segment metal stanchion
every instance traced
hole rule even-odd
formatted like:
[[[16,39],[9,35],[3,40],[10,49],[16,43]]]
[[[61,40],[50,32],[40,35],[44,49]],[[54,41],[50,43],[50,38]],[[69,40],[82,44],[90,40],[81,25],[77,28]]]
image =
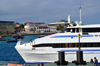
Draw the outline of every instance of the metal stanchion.
[[[75,63],[77,65],[86,65],[86,61],[83,60],[83,51],[81,51],[81,47],[80,49],[81,46],[80,43],[80,39],[81,35],[79,34],[78,33],[79,43],[79,50],[75,53],[77,53],[77,60],[76,61],[72,61],[72,63]]]

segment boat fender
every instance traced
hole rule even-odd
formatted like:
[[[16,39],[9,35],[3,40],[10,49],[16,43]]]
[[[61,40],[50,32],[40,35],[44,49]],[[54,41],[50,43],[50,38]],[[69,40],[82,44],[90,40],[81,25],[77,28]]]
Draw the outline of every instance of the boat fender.
[[[7,41],[4,42],[7,43]]]

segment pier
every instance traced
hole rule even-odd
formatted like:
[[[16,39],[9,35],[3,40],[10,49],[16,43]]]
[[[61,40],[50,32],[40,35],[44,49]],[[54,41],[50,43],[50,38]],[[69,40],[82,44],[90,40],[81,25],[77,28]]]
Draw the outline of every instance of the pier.
[[[45,35],[52,34],[52,32],[47,32],[49,33],[30,33],[20,34],[22,35]],[[1,34],[0,36],[4,37],[8,36],[19,35],[19,34]],[[54,33],[53,32],[53,34],[54,34]]]

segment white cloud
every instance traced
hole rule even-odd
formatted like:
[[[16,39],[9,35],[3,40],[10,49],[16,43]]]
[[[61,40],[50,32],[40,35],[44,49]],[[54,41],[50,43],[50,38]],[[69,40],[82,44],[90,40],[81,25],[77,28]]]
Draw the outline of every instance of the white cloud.
[[[74,19],[72,20],[79,20],[79,14],[80,0],[0,0],[0,21],[1,19],[8,20],[12,20],[10,19],[15,20],[20,22],[23,21],[27,22],[24,20],[31,21],[43,21],[49,23],[47,22],[54,21],[52,22],[57,21],[58,21],[62,19],[63,19],[67,20],[67,16],[70,15],[72,15],[70,16]],[[82,0],[81,4],[82,6],[82,16],[85,17],[85,16],[87,17],[91,17],[92,14],[94,16],[100,12],[99,5],[100,7],[99,1],[100,3],[100,0]],[[98,17],[100,17],[99,15]]]

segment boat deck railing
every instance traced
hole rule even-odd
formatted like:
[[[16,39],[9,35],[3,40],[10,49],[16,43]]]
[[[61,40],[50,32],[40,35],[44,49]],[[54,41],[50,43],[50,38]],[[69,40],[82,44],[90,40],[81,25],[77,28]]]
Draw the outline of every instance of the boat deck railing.
[[[21,45],[24,44],[28,43],[30,42],[22,41],[21,40]]]
[[[20,45],[26,44],[25,45],[28,43],[32,44],[31,43],[29,40],[29,42],[23,41],[21,41]]]

